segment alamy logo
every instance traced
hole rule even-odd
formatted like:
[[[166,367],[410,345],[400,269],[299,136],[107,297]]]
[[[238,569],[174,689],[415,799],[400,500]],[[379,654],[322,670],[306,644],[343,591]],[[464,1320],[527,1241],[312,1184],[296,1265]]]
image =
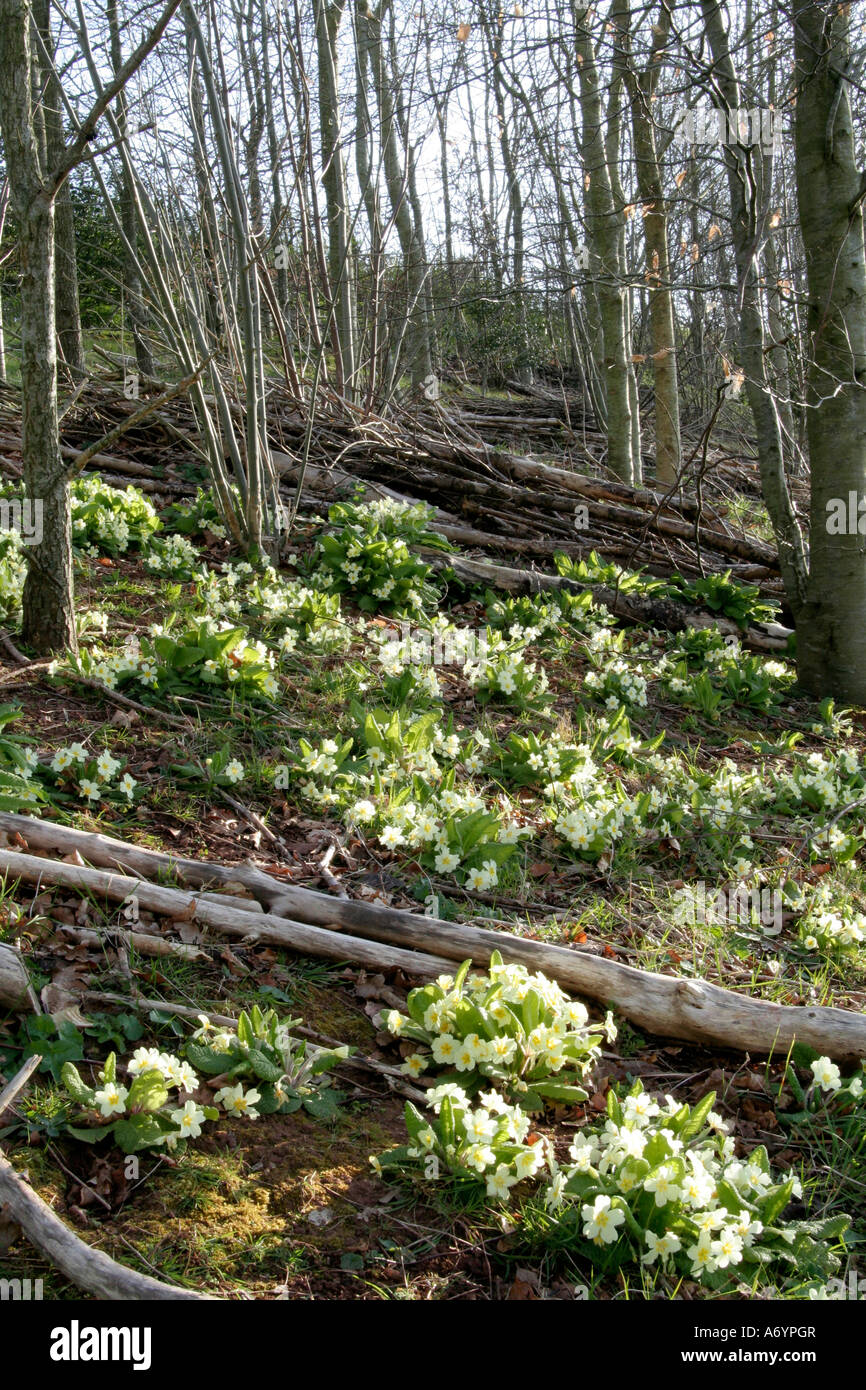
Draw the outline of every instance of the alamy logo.
[[[134,1370],[148,1370],[151,1365],[152,1330],[148,1327],[105,1327],[81,1326],[78,1320],[72,1320],[68,1327],[55,1327],[51,1332],[50,1358],[57,1362],[92,1361],[131,1362]]]
[[[0,1283],[0,1301],[41,1301],[43,1297],[43,1279],[32,1280],[15,1278],[11,1279],[1,1278]]]
[[[856,1268],[848,1271],[847,1279],[833,1278],[829,1279],[825,1285],[826,1297],[831,1300],[859,1300],[866,1299],[866,1278],[859,1277]]]
[[[27,545],[39,544],[43,536],[43,502],[41,498],[34,499],[26,498],[1,498],[0,503],[0,531],[16,531],[21,538],[22,544]]]
[[[677,124],[678,142],[692,146],[759,145],[765,154],[780,150],[781,144],[781,131],[777,112],[768,108],[731,108],[699,106],[682,114]]]
[[[679,924],[693,926],[697,924],[743,926],[759,923],[768,934],[777,934],[783,927],[783,900],[779,890],[761,889],[740,884],[730,890],[707,891],[707,885],[701,881],[690,887],[684,887],[674,894],[674,917]]]
[[[826,504],[826,530],[829,535],[866,535],[866,498],[852,489],[846,498],[830,498]]]
[[[488,654],[488,644],[485,630],[464,630],[460,632],[442,632],[418,628],[406,620],[400,620],[399,629],[395,623],[387,631],[394,634],[391,639],[382,643],[381,650],[383,656],[393,660],[435,666],[464,666],[467,661],[485,661]]]

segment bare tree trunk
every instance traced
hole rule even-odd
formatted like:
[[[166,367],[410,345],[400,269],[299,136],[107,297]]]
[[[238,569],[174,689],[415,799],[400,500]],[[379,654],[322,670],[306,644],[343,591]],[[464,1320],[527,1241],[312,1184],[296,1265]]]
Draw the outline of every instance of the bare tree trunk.
[[[331,294],[333,299],[332,340],[342,388],[348,398],[354,398],[356,367],[355,354],[356,324],[355,268],[351,243],[347,185],[340,136],[337,36],[347,0],[314,0],[318,66],[318,87],[321,134],[322,182],[325,191],[328,232],[328,266]]]
[[[505,41],[504,27],[506,16],[498,6],[495,24],[482,5],[481,13],[492,76],[492,88],[505,176],[512,248],[511,263],[511,276],[517,319],[518,349],[514,370],[518,381],[525,385],[531,385],[533,378],[528,326],[525,275],[524,210],[520,176],[512,145],[512,137],[505,100],[505,88],[503,76],[503,49]]]
[[[277,136],[271,74],[269,45],[272,37],[268,20],[267,6],[263,3],[261,7],[261,34],[263,81],[265,108],[265,124],[270,165],[271,195],[271,243],[276,243],[282,232],[285,208],[281,170],[281,145]],[[289,328],[290,316],[288,268],[284,257],[280,257],[276,273],[276,299]],[[281,15],[276,16],[276,37],[279,45],[281,34]]]
[[[54,198],[46,185],[47,173],[40,155],[36,114],[33,104],[33,78],[38,69],[38,56],[31,50],[31,7],[27,0],[0,0],[0,23],[4,38],[0,53],[0,121],[12,203],[18,225],[21,286],[22,455],[25,493],[42,508],[42,534],[38,543],[28,548],[28,570],[24,591],[23,640],[41,654],[76,648],[73,596],[69,487],[59,450],[57,406],[57,364],[55,326]]]
[[[646,259],[645,282],[648,289],[654,383],[656,479],[664,487],[675,484],[680,468],[681,448],[674,306],[671,286],[668,241],[668,215],[656,142],[652,105],[661,65],[661,59],[670,29],[670,9],[663,2],[653,33],[653,42],[648,64],[638,76],[630,62],[625,68],[632,112],[635,170],[642,207]],[[628,38],[629,4],[623,0],[623,35]]]
[[[797,92],[795,130],[797,192],[808,282],[810,358],[807,386],[807,431],[811,469],[811,565],[807,601],[797,616],[797,652],[799,681],[812,693],[866,705],[866,558],[864,550],[866,499],[866,276],[863,204],[866,180],[857,167],[852,114],[845,74],[848,70],[847,7],[827,7],[812,0],[793,0]],[[855,518],[850,515],[850,495],[856,499]],[[840,502],[846,521],[839,527]]]
[[[412,384],[417,387],[432,374],[432,348],[426,282],[425,249],[413,212],[409,192],[409,167],[412,150],[403,146],[396,108],[399,79],[391,48],[386,52],[381,26],[389,11],[389,5],[383,0],[376,11],[365,15],[359,11],[358,21],[362,34],[365,30],[379,118],[379,136],[386,187],[403,259],[407,297],[405,327],[407,364]]]
[[[0,380],[5,382],[7,373],[6,368],[6,359],[4,317],[2,294],[2,281],[0,281]],[[0,248],[2,248],[2,239],[9,199],[9,184],[7,176],[0,189]]]
[[[600,93],[600,78],[591,37],[579,6],[575,13],[582,130],[581,150],[583,159],[588,235],[597,273],[598,297],[601,318],[607,417],[608,467],[623,481],[634,485],[638,476],[633,447],[633,425],[629,386],[631,347],[628,333],[627,290],[624,284],[620,230],[622,211],[615,208],[604,135],[605,126]]]
[[[79,301],[74,215],[68,184],[64,183],[56,195],[54,212],[55,278],[55,323],[63,360],[69,379],[81,378],[85,370]],[[33,12],[39,37],[39,66],[41,77],[41,107],[45,138],[46,167],[50,167],[58,161],[64,149],[63,106],[59,80],[54,64],[54,45],[51,34],[49,0],[34,0]]]
[[[120,216],[124,234],[123,257],[123,282],[130,328],[132,333],[138,370],[143,376],[154,377],[154,362],[146,334],[147,316],[142,296],[142,288],[135,248],[138,242],[138,222],[135,199],[126,164],[121,162]],[[106,11],[109,26],[111,61],[114,72],[118,73],[123,63],[117,0],[107,0]],[[125,93],[120,91],[115,106],[115,116],[122,139],[127,139],[127,103]]]
[[[758,265],[768,209],[758,206],[758,181],[763,175],[754,167],[761,154],[757,149],[729,143],[725,145],[734,250],[738,279],[740,356],[746,379],[746,389],[755,424],[762,490],[779,549],[780,567],[790,608],[795,617],[806,598],[807,562],[803,537],[792,504],[785,471],[780,420],[768,378],[764,324],[761,309]],[[740,91],[725,31],[720,0],[701,0],[705,27],[714,62],[716,83],[729,112],[741,110]]]

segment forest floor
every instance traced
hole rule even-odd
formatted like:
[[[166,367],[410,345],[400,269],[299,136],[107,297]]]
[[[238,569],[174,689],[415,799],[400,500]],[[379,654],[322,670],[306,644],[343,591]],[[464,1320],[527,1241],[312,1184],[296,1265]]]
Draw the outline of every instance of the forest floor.
[[[163,550],[117,549],[104,500],[80,527],[76,582],[82,653],[79,662],[0,667],[0,699],[11,707],[3,737],[31,750],[44,816],[192,858],[271,865],[298,885],[427,911],[784,1003],[865,1007],[864,872],[865,715],[802,699],[790,661],[753,656],[712,630],[675,635],[626,627],[577,597],[510,599],[426,574],[394,548],[403,532],[352,513],[332,522],[330,551],[314,518],[300,527],[293,567],[265,579],[234,565],[213,522],[190,511],[186,535]],[[611,1268],[585,1240],[566,1238],[532,1201],[495,1202],[475,1186],[377,1174],[368,1160],[406,1141],[402,1098],[389,1077],[349,1066],[338,1071],[341,1101],[328,1119],[303,1112],[214,1121],[184,1153],[143,1152],[132,1170],[119,1150],[82,1144],[67,1132],[71,1104],[58,1080],[67,1059],[89,1078],[113,1048],[121,1057],[148,1043],[173,1050],[191,1029],[170,1014],[84,1000],[84,990],[143,997],[234,1017],[257,1002],[396,1068],[412,1050],[376,1019],[404,1002],[416,980],[296,956],[262,944],[217,944],[167,918],[156,924],[167,940],[200,946],[199,958],[153,957],[73,938],[68,928],[108,929],[122,921],[117,907],[67,889],[7,884],[0,907],[0,938],[20,942],[47,1012],[42,1019],[0,1016],[0,1072],[11,1077],[29,1051],[46,1058],[28,1093],[0,1123],[0,1139],[13,1163],[78,1234],[134,1268],[226,1298],[446,1299],[807,1297],[795,1270],[733,1271],[715,1285],[635,1260]],[[764,1145],[772,1169],[799,1180],[787,1216],[821,1220],[846,1211],[854,1224],[834,1246],[843,1276],[866,1239],[866,1106],[834,1107],[834,1092],[810,1086],[812,1053],[763,1058],[650,1037],[620,1018],[616,1040],[604,1043],[584,1102],[547,1108],[537,1130],[560,1144],[604,1117],[610,1091],[640,1079],[648,1092],[693,1105],[711,1091],[742,1155]],[[447,620],[460,660],[436,662],[423,647],[397,651],[388,578],[406,587],[414,632]],[[46,1298],[79,1296],[15,1232],[0,1224],[0,1274],[43,1279]],[[231,651],[207,647],[206,617],[243,634]],[[765,892],[765,910],[732,911],[737,883]],[[76,677],[108,680],[145,710],[129,709]],[[482,633],[488,646],[473,668],[470,635]],[[755,595],[731,594],[747,624]],[[439,840],[425,839],[424,814],[438,818]],[[105,778],[90,764],[109,752]],[[166,726],[160,710],[186,721]]]

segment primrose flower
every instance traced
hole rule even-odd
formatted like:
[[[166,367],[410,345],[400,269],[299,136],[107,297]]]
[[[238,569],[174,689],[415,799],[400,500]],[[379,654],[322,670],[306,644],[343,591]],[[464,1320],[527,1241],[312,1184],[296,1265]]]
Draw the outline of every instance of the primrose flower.
[[[459,1043],[453,1035],[445,1033],[434,1039],[432,1045],[432,1052],[434,1060],[441,1064],[452,1065],[456,1063]],[[474,1059],[471,1064],[474,1066]]]
[[[120,766],[120,762],[112,757],[108,751],[103,751],[97,759],[97,771],[101,779],[109,781]]]
[[[722,1268],[740,1263],[742,1258],[743,1241],[733,1228],[725,1227],[720,1231],[719,1237],[712,1245],[712,1252],[718,1268]]]
[[[415,1053],[405,1058],[401,1070],[406,1074],[416,1078],[427,1068],[428,1062],[422,1054]]]
[[[648,1229],[645,1233],[645,1238],[648,1249],[647,1254],[642,1257],[641,1263],[647,1265],[652,1264],[658,1259],[672,1253],[676,1253],[682,1246],[679,1238],[674,1232],[667,1232],[660,1237]]]
[[[227,1113],[243,1116],[250,1119],[258,1118],[258,1112],[253,1108],[261,1099],[261,1094],[251,1087],[245,1094],[241,1083],[233,1087],[225,1087],[216,1093],[215,1100],[217,1104],[222,1104]]]
[[[162,1053],[156,1048],[139,1047],[134,1052],[130,1061],[127,1065],[127,1070],[130,1075],[135,1076],[145,1071],[152,1070],[162,1070],[161,1063]]]
[[[108,1082],[104,1087],[94,1093],[94,1100],[100,1112],[105,1118],[115,1114],[124,1114],[129,1091],[124,1087]]]
[[[205,1111],[190,1099],[183,1107],[170,1111],[170,1117],[178,1126],[181,1138],[196,1138],[200,1136],[202,1123],[206,1120]]]
[[[446,1098],[450,1099],[452,1106],[464,1112],[468,1107],[468,1101],[465,1093],[461,1087],[455,1083],[443,1083],[438,1086],[427,1091],[426,1101],[436,1114],[440,1112],[442,1101]]]
[[[550,1210],[555,1210],[562,1206],[564,1198],[567,1179],[565,1174],[557,1171],[545,1193],[545,1206]]]
[[[379,834],[379,839],[382,845],[389,849],[395,848],[406,843],[406,839],[402,830],[395,826],[385,826]]]
[[[674,1169],[667,1164],[655,1171],[654,1175],[646,1178],[643,1185],[645,1190],[655,1194],[655,1203],[658,1208],[680,1199],[682,1192],[675,1180],[676,1176]]]
[[[459,856],[453,853],[446,848],[442,848],[435,859],[435,868],[438,873],[444,873],[451,872],[459,866],[460,860]]]
[[[488,1111],[482,1108],[466,1114],[464,1121],[467,1140],[471,1142],[480,1143],[493,1138],[496,1132],[497,1124]]]
[[[835,1092],[841,1087],[841,1076],[839,1067],[830,1061],[829,1057],[822,1057],[810,1064],[815,1082],[823,1091]]]
[[[454,1065],[458,1071],[470,1071],[475,1069],[477,1058],[476,1050],[464,1040],[457,1048],[454,1057]]]
[[[699,1276],[703,1273],[713,1273],[718,1267],[714,1256],[713,1243],[708,1233],[702,1232],[698,1242],[687,1250],[688,1257],[692,1262],[692,1276]]]
[[[519,1179],[526,1178],[535,1175],[544,1164],[544,1155],[541,1142],[523,1150],[517,1155],[514,1161],[515,1170]]]
[[[625,1214],[621,1209],[611,1207],[611,1198],[607,1195],[598,1195],[592,1205],[586,1204],[582,1205],[583,1235],[599,1244],[610,1244],[618,1240],[617,1227],[625,1222]]]
[[[488,1196],[507,1200],[510,1188],[515,1185],[518,1180],[506,1163],[500,1163],[494,1173],[488,1175],[487,1182],[487,1192]]]
[[[482,1173],[497,1160],[493,1149],[482,1144],[473,1144],[465,1151],[464,1160],[468,1166],[474,1168],[477,1172]]]
[[[244,779],[244,768],[242,763],[236,759],[232,759],[226,766],[224,770],[224,774],[230,782],[237,783]]]

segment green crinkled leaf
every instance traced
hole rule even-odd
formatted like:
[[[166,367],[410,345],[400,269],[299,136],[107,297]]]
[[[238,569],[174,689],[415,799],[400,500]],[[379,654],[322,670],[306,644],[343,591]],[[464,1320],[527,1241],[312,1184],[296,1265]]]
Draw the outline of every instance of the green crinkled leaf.
[[[823,1220],[809,1221],[795,1223],[797,1230],[816,1240],[828,1240],[840,1238],[851,1226],[851,1217],[844,1213]]]
[[[704,1126],[707,1117],[711,1111],[716,1101],[716,1092],[710,1092],[705,1096],[691,1109],[691,1113],[679,1132],[679,1137],[685,1143],[696,1137]]]
[[[188,1042],[185,1051],[186,1058],[195,1070],[210,1075],[219,1075],[229,1070],[237,1058],[236,1052],[220,1052],[195,1042]]]
[[[741,1196],[732,1185],[723,1179],[718,1179],[716,1186],[719,1202],[726,1210],[733,1214],[738,1214],[747,1207]]]
[[[167,1086],[161,1072],[154,1068],[140,1073],[136,1076],[130,1088],[127,1100],[127,1109],[132,1110],[138,1109],[148,1112],[156,1111],[166,1104],[169,1094]]]
[[[402,1168],[411,1161],[408,1153],[409,1146],[397,1146],[391,1150],[376,1156],[376,1160],[382,1169],[397,1168]]]
[[[356,1050],[348,1045],[343,1045],[337,1048],[317,1054],[312,1064],[312,1075],[317,1076],[327,1072],[339,1062],[345,1060]]]
[[[241,1044],[247,1047],[253,1046],[255,1042],[255,1038],[249,1018],[246,1012],[242,1012],[239,1017],[236,1030],[238,1039]]]
[[[470,958],[463,962],[460,966],[455,977],[453,987],[455,991],[459,990],[462,986],[472,963]]]
[[[546,1099],[569,1104],[577,1104],[586,1100],[588,1094],[585,1090],[578,1086],[555,1082],[533,1083],[533,1089],[536,1094]]]
[[[281,1108],[281,1102],[277,1099],[274,1086],[268,1083],[264,1083],[258,1087],[260,1098],[255,1107],[259,1114],[266,1115],[277,1113]]]
[[[407,998],[407,1010],[413,1021],[419,1025],[423,1025],[423,1017],[428,1007],[442,997],[442,992],[436,986],[427,986],[423,988],[412,990]]]
[[[76,1101],[83,1105],[93,1105],[95,1091],[85,1084],[73,1063],[67,1061],[61,1069],[61,1079],[63,1084]]]
[[[283,1068],[268,1058],[264,1052],[257,1048],[251,1046],[246,1059],[256,1077],[265,1082],[275,1083],[279,1081],[283,1074]]]
[[[315,1118],[323,1120],[332,1119],[338,1112],[340,1103],[345,1094],[333,1088],[327,1088],[316,1092],[312,1095],[303,1099],[304,1109]]]
[[[67,1125],[66,1130],[73,1138],[85,1143],[97,1143],[113,1133],[115,1129],[115,1124],[104,1126],[96,1126],[88,1128],[79,1126]]]
[[[769,1192],[765,1198],[759,1203],[761,1218],[765,1226],[771,1226],[782,1213],[790,1202],[794,1186],[794,1179],[790,1179],[788,1182]]]
[[[131,1154],[147,1147],[158,1146],[166,1135],[178,1133],[177,1127],[167,1117],[151,1113],[144,1113],[123,1118],[115,1123],[114,1130],[117,1143],[125,1153]]]

